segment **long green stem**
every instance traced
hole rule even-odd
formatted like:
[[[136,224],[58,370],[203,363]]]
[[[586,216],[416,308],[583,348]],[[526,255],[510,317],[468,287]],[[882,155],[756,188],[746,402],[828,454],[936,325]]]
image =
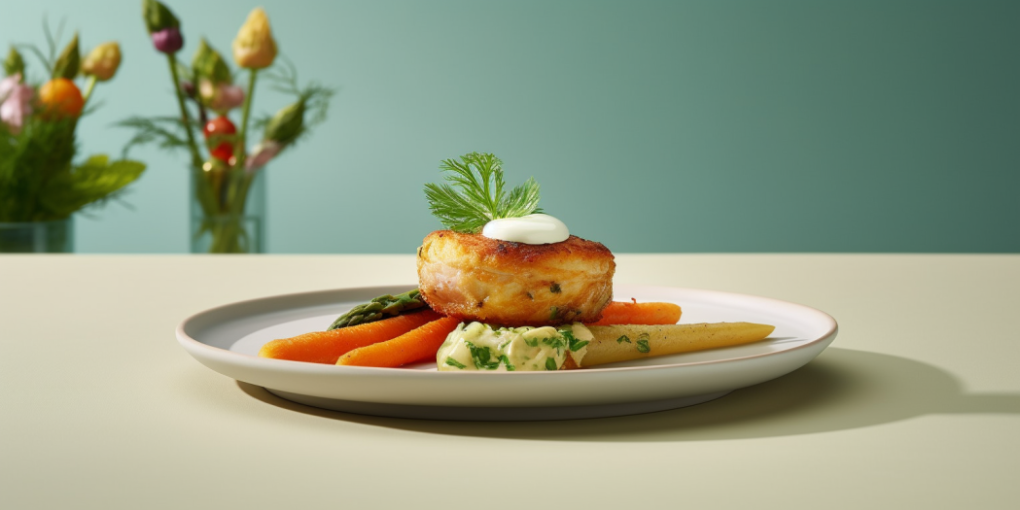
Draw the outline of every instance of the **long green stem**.
[[[235,166],[239,168],[243,169],[245,165],[246,155],[246,138],[249,122],[251,106],[254,94],[257,74],[258,69],[250,69],[249,81],[243,104],[241,126],[235,151],[237,157]]]
[[[190,118],[185,102],[179,79],[175,55],[171,53],[167,55],[174,86],[178,103],[181,113],[184,130],[185,130],[192,158],[192,163],[194,167],[200,169],[202,166],[202,159],[199,153],[198,148],[192,129]]]
[[[86,106],[93,92],[95,86],[97,82],[97,79],[95,75],[90,75],[87,82],[86,89],[83,95],[83,102]]]
[[[250,178],[245,170],[246,156],[246,141],[249,124],[251,108],[257,76],[258,69],[250,69],[249,82],[242,108],[242,116],[237,143],[235,147],[235,162],[230,174],[230,187],[228,191],[229,208],[232,214],[243,215],[247,192],[250,185]]]

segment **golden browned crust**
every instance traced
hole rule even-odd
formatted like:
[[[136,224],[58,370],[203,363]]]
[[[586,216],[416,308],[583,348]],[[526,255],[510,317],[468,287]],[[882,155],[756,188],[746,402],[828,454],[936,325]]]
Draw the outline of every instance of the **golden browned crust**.
[[[603,244],[571,236],[564,242],[542,245],[532,245],[491,239],[478,234],[465,234],[444,230],[428,234],[418,252],[419,288],[422,296],[432,308],[443,314],[509,326],[558,324],[569,322],[595,322],[612,297],[612,281],[615,265],[613,254]]]

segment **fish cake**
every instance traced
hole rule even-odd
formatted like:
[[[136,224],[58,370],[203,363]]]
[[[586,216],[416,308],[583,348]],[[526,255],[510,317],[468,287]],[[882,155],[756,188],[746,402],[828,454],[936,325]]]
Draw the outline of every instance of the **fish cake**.
[[[615,269],[614,256],[603,244],[572,236],[560,243],[533,245],[492,239],[479,234],[467,234],[442,230],[429,233],[418,250],[417,264],[421,296],[436,312],[465,319],[507,326],[538,326],[577,322],[596,322],[612,297],[612,279]]]

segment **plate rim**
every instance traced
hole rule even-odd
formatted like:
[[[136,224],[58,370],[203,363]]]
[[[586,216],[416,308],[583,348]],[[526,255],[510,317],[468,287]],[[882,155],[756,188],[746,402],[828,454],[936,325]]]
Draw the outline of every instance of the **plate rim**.
[[[263,305],[275,301],[283,301],[342,292],[362,292],[387,291],[396,288],[414,288],[415,284],[374,286],[344,287],[271,295],[227,303],[193,313],[181,321],[175,328],[175,335],[179,344],[194,356],[193,349],[198,349],[226,363],[250,363],[290,373],[303,373],[383,375],[399,377],[551,377],[562,377],[558,374],[566,374],[599,373],[668,370],[679,368],[731,363],[793,352],[814,347],[818,344],[830,341],[838,334],[839,326],[835,318],[822,310],[798,303],[757,295],[697,288],[634,284],[614,285],[614,294],[617,287],[628,289],[680,290],[712,295],[719,297],[728,296],[767,302],[786,307],[792,306],[810,314],[816,314],[829,324],[827,330],[815,338],[796,346],[783,350],[710,360],[662,364],[600,368],[587,368],[579,370],[493,372],[483,371],[451,372],[398,368],[343,366],[287,360],[270,359],[232,351],[200,342],[184,331],[188,325],[215,313],[224,313],[230,309]]]

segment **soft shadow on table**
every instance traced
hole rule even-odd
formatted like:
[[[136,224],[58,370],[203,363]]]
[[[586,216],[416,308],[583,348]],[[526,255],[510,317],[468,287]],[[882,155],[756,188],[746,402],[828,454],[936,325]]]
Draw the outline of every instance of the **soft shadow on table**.
[[[669,411],[626,417],[550,422],[467,422],[433,421],[371,417],[318,409],[282,399],[257,386],[238,382],[239,387],[253,398],[289,410],[330,419],[425,433],[513,439],[623,442],[713,440],[782,436],[825,432],[877,425],[933,414],[970,414],[975,413],[1020,414],[1020,394],[965,394],[958,379],[938,367],[905,358],[857,350],[829,348],[817,359],[793,373],[765,383],[736,391],[719,399],[698,405]]]

